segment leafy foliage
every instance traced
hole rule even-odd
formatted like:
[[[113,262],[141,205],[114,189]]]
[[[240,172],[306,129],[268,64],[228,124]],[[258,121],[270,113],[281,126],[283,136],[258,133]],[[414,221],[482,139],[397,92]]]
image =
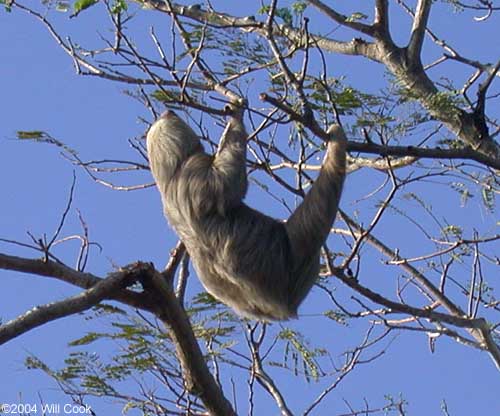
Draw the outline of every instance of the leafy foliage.
[[[74,3],[73,7],[74,11],[74,15],[78,15],[81,12],[93,6],[99,2],[99,0],[76,0]]]

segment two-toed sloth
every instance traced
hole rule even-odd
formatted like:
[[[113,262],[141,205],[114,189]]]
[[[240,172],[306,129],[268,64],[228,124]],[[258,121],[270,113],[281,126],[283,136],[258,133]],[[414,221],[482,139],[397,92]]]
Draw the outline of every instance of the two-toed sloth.
[[[286,222],[279,221],[249,207],[243,201],[247,190],[246,155],[247,134],[242,121],[242,110],[233,111],[222,137],[218,152],[213,156],[206,153],[194,131],[172,111],[166,111],[151,127],[147,136],[147,146],[151,170],[162,198],[165,215],[185,245],[200,279],[206,290],[216,298],[230,306],[243,316],[260,320],[277,320],[296,317],[298,308],[312,287],[319,273],[320,251],[328,235],[336,214],[344,180],[346,139],[342,129],[338,124],[330,127],[326,153],[319,175],[303,200]]]

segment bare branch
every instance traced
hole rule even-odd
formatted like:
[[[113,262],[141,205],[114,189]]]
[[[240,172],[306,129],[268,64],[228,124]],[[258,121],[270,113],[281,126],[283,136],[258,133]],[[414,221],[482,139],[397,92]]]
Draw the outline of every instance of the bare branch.
[[[259,349],[261,344],[261,340],[265,333],[265,327],[264,325],[261,339],[255,339],[255,331],[256,327],[249,329],[250,336],[247,342],[252,355],[252,375],[274,399],[280,410],[281,416],[292,416],[293,414],[290,410],[283,395],[272,378],[266,372],[263,365],[263,359]]]
[[[48,260],[23,258],[0,253],[0,269],[10,270],[37,275],[56,278],[57,279],[85,289],[89,289],[104,280],[92,274],[85,272],[80,272],[60,263]],[[112,299],[120,301],[130,306],[146,310],[151,312],[150,300],[143,294],[124,289],[110,296]]]
[[[445,159],[468,159],[473,160],[496,169],[500,169],[500,159],[492,157],[471,148],[467,147],[460,149],[422,148],[411,146],[396,146],[380,145],[372,142],[362,143],[349,141],[347,148],[349,152],[356,152],[376,154],[383,156],[410,156],[418,158]],[[260,99],[271,104],[288,115],[291,120],[299,122],[305,126],[315,135],[325,141],[328,141],[328,136],[324,130],[318,125],[314,119],[308,119],[295,111],[289,106],[273,97],[266,94],[261,94]]]
[[[204,10],[200,8],[193,8],[182,6],[172,5],[169,7],[159,0],[144,0],[144,4],[153,9],[160,10],[166,13],[178,15],[186,17],[202,23],[221,28],[227,27],[236,28],[248,33],[255,33],[265,37],[268,34],[263,22],[250,22],[245,18],[231,16],[223,13],[219,13],[212,10]],[[377,59],[377,52],[374,44],[356,38],[349,42],[345,42],[337,41],[316,35],[311,35],[311,44],[315,45],[326,50],[353,55],[361,54],[372,58],[370,59]],[[303,35],[302,31],[287,25],[275,24],[273,27],[273,34],[289,39],[294,45],[303,45]]]
[[[475,114],[483,124],[485,130],[486,129],[485,133],[487,134],[486,120],[485,116],[486,102],[486,94],[494,79],[499,72],[500,68],[500,59],[496,64],[489,73],[485,81],[481,83],[478,89],[478,99],[475,111]]]
[[[369,299],[393,310],[428,319],[432,321],[441,321],[459,327],[467,329],[483,348],[488,351],[497,368],[500,370],[500,347],[495,343],[490,326],[486,320],[482,318],[468,318],[465,312],[454,303],[428,279],[414,267],[406,263],[400,266],[426,288],[433,297],[441,303],[450,313],[450,315],[397,303],[389,300],[359,284],[356,279],[345,276],[341,270],[335,270],[331,265],[331,269],[340,280]],[[370,234],[364,237],[376,248],[389,258],[399,258],[398,253],[390,249],[372,235]],[[339,211],[343,219],[348,225],[354,229],[357,235],[362,234],[364,229],[343,212]]]
[[[461,318],[467,314],[459,308],[439,290],[436,286],[414,267],[404,262],[401,267],[423,285],[432,295],[435,299],[440,301],[441,304],[453,314]],[[396,259],[399,257],[398,253],[392,250],[386,246],[379,240],[371,234],[366,234],[365,230],[345,213],[341,211],[341,217],[349,226],[355,230],[357,234],[364,235],[366,239],[380,251],[389,258]]]
[[[354,278],[347,276],[340,270],[335,270],[332,266],[333,274],[348,286],[372,301],[391,309],[392,311],[415,316],[433,321],[441,321],[461,328],[472,329],[479,329],[484,323],[486,326],[486,322],[483,318],[473,319],[437,312],[408,305],[390,300],[362,285]]]
[[[431,258],[438,257],[451,252],[464,245],[486,243],[495,241],[500,240],[500,235],[494,235],[489,237],[472,239],[461,239],[452,243],[448,242],[440,242],[438,243],[449,245],[446,248],[427,254],[411,258],[399,259],[388,261],[388,264],[398,265],[431,259]]]
[[[376,29],[376,31],[384,36],[389,36],[389,27],[388,4],[388,0],[376,0],[375,11],[374,26]]]
[[[92,287],[77,295],[67,298],[63,300],[36,307],[16,318],[0,326],[0,345],[39,326],[54,320],[87,310],[107,298],[119,289],[126,287],[126,281],[129,276],[128,271],[123,270],[113,273],[105,279],[100,281]]]
[[[164,277],[165,273],[160,273],[151,268],[150,273],[147,279],[143,280],[144,289],[155,299],[155,313],[170,330],[176,348],[177,354],[182,366],[187,389],[193,393],[199,395],[211,415],[236,415],[231,404],[225,397],[221,389],[209,371],[186,313],[177,299],[171,285],[168,284]],[[179,260],[172,263],[177,265],[182,257],[183,251],[179,249],[178,254]],[[166,271],[168,273],[173,273],[175,269],[173,268]]]
[[[410,61],[415,64],[419,62],[425,35],[430,12],[432,5],[432,0],[419,0],[417,6],[414,18],[411,36],[408,48],[408,56]]]
[[[334,21],[341,25],[360,32],[370,36],[374,36],[374,32],[373,27],[362,23],[350,20],[347,16],[342,15],[329,6],[323,2],[319,0],[306,0],[311,4],[323,13]]]
[[[203,44],[203,37],[198,48],[195,49],[189,40],[189,37],[182,24],[177,17],[172,4],[170,0],[165,0],[165,4],[167,11],[171,15],[175,22],[178,29],[181,33],[181,37],[186,47],[186,49],[191,55],[193,59],[193,63],[198,67],[200,71],[207,81],[208,85],[213,88],[213,90],[225,97],[232,103],[239,104],[242,100],[240,96],[218,81],[211,72],[207,64],[203,61],[199,55]]]
[[[70,190],[67,204],[65,210],[64,210],[59,223],[53,236],[51,240],[47,243],[45,248],[48,253],[51,247],[54,243],[60,234],[65,222],[67,215],[69,212],[73,199],[76,182],[76,176],[73,170],[73,178]]]

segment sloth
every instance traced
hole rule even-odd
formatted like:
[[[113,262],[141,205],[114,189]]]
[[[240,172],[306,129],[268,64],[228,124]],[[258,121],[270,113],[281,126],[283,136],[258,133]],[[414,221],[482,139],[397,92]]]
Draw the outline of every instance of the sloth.
[[[147,147],[150,167],[162,200],[165,216],[184,244],[192,260],[194,268],[203,285],[209,293],[244,317],[263,321],[282,320],[297,317],[298,308],[313,286],[319,274],[321,248],[328,236],[337,212],[345,175],[346,139],[340,124],[329,127],[326,153],[318,176],[304,198],[286,222],[274,219],[250,207],[243,202],[248,187],[246,167],[246,142],[248,136],[242,121],[243,113],[241,109],[233,109],[215,155],[210,155],[205,152],[197,135],[175,112],[168,110],[152,125],[147,135]]]

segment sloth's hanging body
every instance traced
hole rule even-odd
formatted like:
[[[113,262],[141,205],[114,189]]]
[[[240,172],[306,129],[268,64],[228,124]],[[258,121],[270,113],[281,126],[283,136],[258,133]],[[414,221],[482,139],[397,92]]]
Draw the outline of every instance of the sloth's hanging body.
[[[320,173],[305,198],[286,222],[281,222],[247,206],[243,201],[247,190],[246,157],[246,141],[247,137],[240,112],[231,117],[223,134],[217,155],[212,156],[205,153],[198,137],[190,127],[172,111],[166,111],[153,125],[148,133],[147,144],[151,169],[161,195],[165,214],[169,222],[186,246],[200,280],[209,293],[244,316],[260,320],[281,320],[296,316],[298,307],[312,287],[318,275],[320,250],[328,235],[337,211],[345,174],[345,136],[340,126],[334,125],[329,130],[330,137]]]

